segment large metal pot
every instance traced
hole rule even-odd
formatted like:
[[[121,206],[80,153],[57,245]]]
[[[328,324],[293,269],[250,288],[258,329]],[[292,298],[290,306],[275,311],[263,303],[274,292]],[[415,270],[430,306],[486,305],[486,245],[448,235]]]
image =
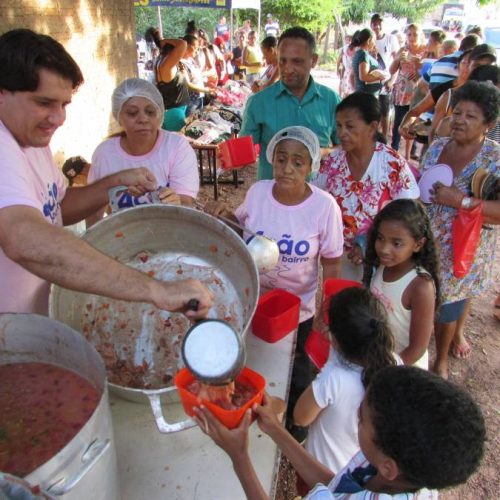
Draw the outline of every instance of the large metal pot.
[[[23,362],[43,362],[55,364],[73,371],[85,378],[102,393],[99,404],[91,417],[84,426],[68,444],[47,462],[24,478],[32,485],[38,485],[52,496],[69,500],[80,500],[84,498],[95,500],[116,500],[120,498],[118,487],[116,456],[106,382],[106,372],[101,358],[95,350],[81,335],[65,325],[46,317],[28,314],[0,314],[0,364]]]
[[[214,294],[214,305],[208,317],[227,320],[243,338],[256,308],[259,289],[259,280],[257,268],[243,240],[230,228],[215,218],[196,210],[183,207],[163,205],[147,205],[124,210],[105,218],[85,233],[82,238],[102,252],[126,264],[165,280],[175,280],[194,277],[207,284]],[[82,332],[105,358],[111,391],[129,400],[150,403],[160,432],[175,432],[195,425],[191,420],[169,424],[164,419],[161,402],[179,401],[173,381],[176,372],[183,366],[180,354],[182,339],[191,325],[183,315],[158,310],[148,304],[117,301],[80,293],[53,286],[50,301],[51,316]],[[152,388],[143,385],[138,388],[116,380],[109,366],[119,366],[124,362],[140,367],[144,363],[145,380]]]

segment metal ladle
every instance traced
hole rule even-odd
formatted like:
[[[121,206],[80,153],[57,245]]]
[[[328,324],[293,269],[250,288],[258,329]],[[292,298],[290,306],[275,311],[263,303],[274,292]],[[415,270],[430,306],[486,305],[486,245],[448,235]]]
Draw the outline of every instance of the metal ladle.
[[[253,236],[253,238],[247,243],[247,247],[255,262],[259,272],[264,273],[270,271],[277,265],[279,258],[279,249],[276,241],[263,235],[254,232],[244,227],[238,223],[224,216],[219,215],[215,217],[230,225],[239,229]],[[200,204],[196,202],[196,207],[201,210],[205,208]]]
[[[245,347],[241,337],[228,322],[216,319],[203,319],[197,321],[187,332],[183,340],[181,351],[182,358],[187,368],[203,383],[210,385],[226,385],[232,382],[243,369],[246,357]],[[198,310],[199,304],[198,299],[190,299],[187,304],[187,310]]]

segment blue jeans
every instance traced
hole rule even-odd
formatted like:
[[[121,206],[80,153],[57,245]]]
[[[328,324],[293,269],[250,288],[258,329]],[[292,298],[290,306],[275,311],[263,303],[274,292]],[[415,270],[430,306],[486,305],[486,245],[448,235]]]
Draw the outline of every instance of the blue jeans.
[[[405,114],[409,111],[410,107],[409,105],[402,106],[398,105],[394,105],[395,112],[392,136],[391,146],[394,150],[398,151],[400,143],[401,137],[398,130],[401,123],[403,119]]]

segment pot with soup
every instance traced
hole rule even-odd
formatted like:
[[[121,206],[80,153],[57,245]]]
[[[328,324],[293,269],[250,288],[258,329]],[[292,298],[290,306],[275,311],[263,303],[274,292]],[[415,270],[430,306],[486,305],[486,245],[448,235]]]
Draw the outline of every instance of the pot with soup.
[[[86,498],[112,500],[119,498],[115,451],[104,364],[95,349],[78,333],[67,326],[43,316],[27,314],[0,314],[0,435],[0,470],[25,479],[30,485],[40,487],[52,496],[69,500]]]

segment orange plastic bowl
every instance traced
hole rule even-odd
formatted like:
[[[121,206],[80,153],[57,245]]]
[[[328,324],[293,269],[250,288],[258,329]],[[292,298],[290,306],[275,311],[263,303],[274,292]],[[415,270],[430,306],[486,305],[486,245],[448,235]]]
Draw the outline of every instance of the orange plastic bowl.
[[[254,163],[257,157],[256,151],[251,135],[237,138],[230,139],[219,144],[218,146],[218,150],[222,168],[227,169],[237,168]]]
[[[337,278],[332,278],[325,280],[323,287],[323,301],[324,323],[328,326],[328,311],[330,299],[332,296],[347,288],[354,287],[362,288],[363,286],[360,282],[356,281]]]
[[[275,289],[262,295],[259,299],[257,307],[252,322],[252,332],[258,337],[269,343],[274,343],[280,340],[285,336],[296,328],[299,322],[300,304],[300,298],[293,294],[282,289]]]
[[[185,388],[195,380],[194,375],[186,368],[181,369],[176,376],[174,382],[178,390],[183,407],[186,414],[191,417],[194,415],[193,407],[198,407],[202,403],[217,417],[220,422],[230,429],[238,427],[247,409],[252,407],[254,403],[261,404],[266,383],[264,378],[258,373],[245,366],[236,378],[236,381],[251,386],[258,391],[246,404],[239,408],[234,410],[227,410],[209,401],[201,400]]]

